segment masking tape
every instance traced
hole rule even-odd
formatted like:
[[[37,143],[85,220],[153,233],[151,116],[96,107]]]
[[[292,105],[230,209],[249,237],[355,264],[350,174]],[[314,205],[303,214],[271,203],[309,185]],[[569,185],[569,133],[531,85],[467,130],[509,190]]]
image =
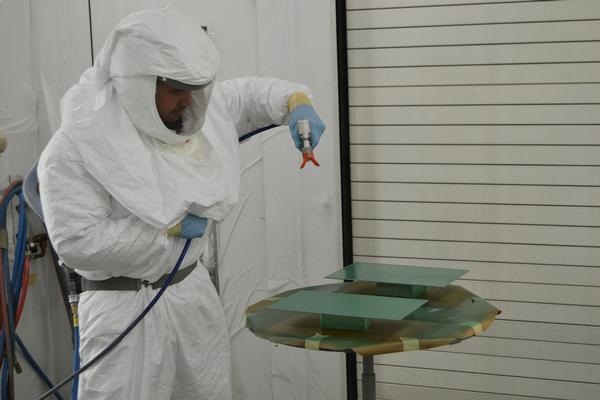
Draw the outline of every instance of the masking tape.
[[[296,92],[291,95],[288,99],[288,110],[292,110],[301,105],[305,104],[310,105],[312,104],[310,100],[304,93],[300,92]]]
[[[473,329],[475,335],[477,335],[482,332],[482,325],[479,323],[474,321],[470,321],[468,322],[462,323],[459,325],[464,325],[469,327]]]
[[[5,229],[0,229],[0,248],[7,249],[8,249],[8,237],[7,230]]]
[[[1,130],[0,132],[0,154],[1,154],[6,150],[7,146],[7,140],[3,135]]]
[[[28,281],[29,287],[35,286],[37,284],[38,280],[38,274],[34,272],[30,272],[29,279]]]
[[[409,351],[418,350],[420,349],[419,340],[415,338],[408,338],[400,337],[400,341],[402,342],[403,347],[403,351]]]
[[[320,343],[323,339],[329,337],[326,335],[322,335],[318,333],[315,333],[312,337],[305,339],[305,348],[311,350],[319,350],[320,348]]]
[[[71,309],[73,321],[72,319],[72,325],[73,327],[77,327],[79,326],[78,311],[78,305],[76,304],[71,304]]]

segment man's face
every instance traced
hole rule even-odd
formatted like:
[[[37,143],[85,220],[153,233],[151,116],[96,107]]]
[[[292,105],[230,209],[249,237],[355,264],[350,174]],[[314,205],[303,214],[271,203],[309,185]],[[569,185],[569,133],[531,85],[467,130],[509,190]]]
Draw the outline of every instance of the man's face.
[[[162,121],[169,129],[180,130],[182,126],[182,117],[185,110],[188,107],[192,104],[192,92],[179,89],[172,86],[164,82],[158,82],[156,87],[155,100],[158,113]]]

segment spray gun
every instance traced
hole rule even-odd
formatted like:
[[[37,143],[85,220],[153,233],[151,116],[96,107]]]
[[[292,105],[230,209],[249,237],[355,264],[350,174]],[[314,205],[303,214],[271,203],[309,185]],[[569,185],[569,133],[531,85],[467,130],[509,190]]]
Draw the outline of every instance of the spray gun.
[[[302,141],[302,148],[301,150],[303,158],[300,168],[302,169],[306,164],[310,160],[314,165],[318,167],[320,166],[313,153],[311,146],[311,140],[312,140],[309,121],[306,119],[298,121],[298,132]]]

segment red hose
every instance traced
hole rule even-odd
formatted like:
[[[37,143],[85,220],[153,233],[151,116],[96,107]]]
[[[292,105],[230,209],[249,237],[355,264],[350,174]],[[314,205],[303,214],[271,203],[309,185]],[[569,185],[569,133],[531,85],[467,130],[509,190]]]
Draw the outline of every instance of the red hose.
[[[29,282],[30,268],[30,262],[29,258],[25,257],[24,262],[21,290],[15,318],[15,331],[18,324],[24,307],[28,286]]]
[[[4,274],[4,267],[2,257],[0,257],[0,311],[4,336],[4,344],[5,352],[8,364],[8,395],[10,399],[14,399],[14,378],[13,374],[14,368],[14,362],[12,348],[12,338],[10,333],[9,324],[8,309],[6,300],[6,296]]]
[[[2,326],[4,334],[4,339],[5,355],[7,358],[8,366],[8,395],[9,399],[14,399],[14,364],[12,344],[12,339],[9,326],[8,306],[6,300],[6,296],[4,276],[4,267],[2,259],[4,257],[0,257],[0,310]],[[9,184],[3,193],[2,200],[1,200],[3,204],[4,202],[11,191],[17,186],[22,184],[22,180],[15,180]],[[0,360],[3,361],[3,357],[0,357]],[[7,227],[0,227],[5,229]]]
[[[4,312],[6,309],[6,304],[4,294],[4,278],[3,273],[4,267],[3,262],[3,258],[4,257],[0,256],[0,287],[1,285],[0,294],[1,294],[0,299],[0,333],[4,334],[4,327],[8,325],[4,322]],[[0,352],[0,367],[4,361],[4,357],[6,353],[5,348],[5,344],[4,347]]]
[[[10,192],[12,190],[17,186],[23,183],[23,181],[21,180],[16,180],[12,182],[11,182],[5,189],[3,193],[2,200],[3,203],[4,201]]]

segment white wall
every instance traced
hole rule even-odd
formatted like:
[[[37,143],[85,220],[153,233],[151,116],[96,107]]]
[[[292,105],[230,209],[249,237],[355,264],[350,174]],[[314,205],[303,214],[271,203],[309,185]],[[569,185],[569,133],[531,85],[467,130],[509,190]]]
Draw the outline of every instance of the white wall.
[[[233,345],[235,389],[237,399],[338,399],[343,397],[344,373],[341,355],[274,346],[253,336],[244,327],[246,306],[285,289],[317,283],[327,274],[341,267],[341,247],[338,168],[337,89],[335,49],[335,21],[334,2],[314,0],[300,2],[265,0],[190,1],[175,1],[173,6],[190,15],[215,33],[215,41],[222,55],[222,68],[217,79],[254,75],[278,77],[308,84],[314,92],[316,108],[327,125],[327,131],[316,151],[321,167],[298,170],[300,159],[285,127],[275,129],[242,145],[244,171],[240,204],[220,228],[221,292],[230,323]],[[65,0],[35,1],[4,0],[0,8],[12,7],[0,15],[0,20],[14,21],[18,10],[20,22],[13,24],[11,32],[21,32],[22,43],[3,42],[4,49],[18,61],[9,65],[31,86],[38,99],[38,109],[27,113],[35,124],[28,146],[10,146],[11,170],[23,174],[37,157],[58,123],[58,100],[91,62],[91,56],[87,2],[73,2]],[[168,1],[148,0],[91,0],[91,9],[94,53],[98,52],[105,38],[117,22],[132,11],[165,5]],[[10,98],[19,92],[13,87],[0,93],[0,105],[11,103]],[[68,364],[71,354],[65,354],[64,362]]]
[[[348,0],[348,23],[354,259],[358,261],[470,269],[458,283],[503,310],[490,328],[479,337],[431,351],[410,352],[376,357],[379,398],[459,399],[468,400],[597,399],[600,393],[600,209],[599,205],[600,113],[599,25],[600,3],[596,0],[547,1],[445,0]]]

